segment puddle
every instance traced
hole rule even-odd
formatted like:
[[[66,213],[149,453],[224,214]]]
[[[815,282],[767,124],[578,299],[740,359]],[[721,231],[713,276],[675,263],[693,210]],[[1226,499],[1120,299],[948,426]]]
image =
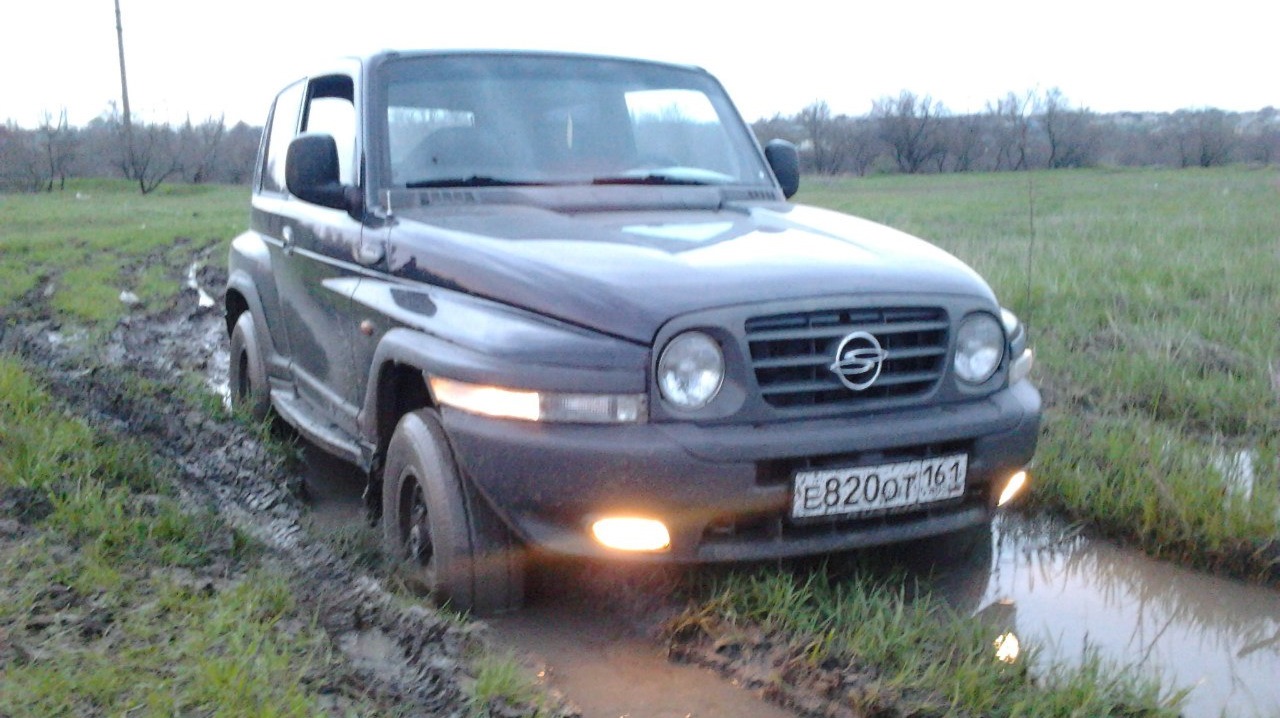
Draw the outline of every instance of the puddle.
[[[645,617],[632,606],[620,607],[632,593],[615,582],[617,578],[603,575],[610,569],[579,564],[572,568],[562,567],[541,578],[546,587],[530,597],[530,605],[520,612],[487,620],[495,638],[543,666],[547,683],[568,696],[585,718],[716,718],[727,715],[737,718],[794,718],[795,714],[770,703],[704,668],[670,662],[660,644],[649,633],[652,616]]]
[[[189,266],[187,274],[187,287],[197,292],[198,296],[197,302],[199,308],[211,308],[215,306],[215,300],[200,285],[198,279],[198,273],[201,265],[198,261]]]
[[[1280,716],[1280,591],[1207,576],[1152,560],[1109,543],[1081,538],[1056,522],[1007,516],[994,526],[989,571],[984,560],[940,578],[939,590],[958,606],[974,610],[1014,633],[1023,646],[1036,644],[1041,663],[1068,665],[1079,663],[1087,644],[1109,659],[1162,677],[1163,685],[1194,688],[1183,709],[1185,717]]]

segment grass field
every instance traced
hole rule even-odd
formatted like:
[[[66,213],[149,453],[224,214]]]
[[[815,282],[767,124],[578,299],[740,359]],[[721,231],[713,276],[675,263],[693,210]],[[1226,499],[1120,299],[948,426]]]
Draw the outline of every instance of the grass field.
[[[123,291],[133,292],[144,304],[174,294],[173,267],[184,269],[202,250],[230,240],[247,226],[247,187],[165,185],[146,197],[119,181],[80,180],[70,183],[68,191],[43,194],[0,195],[0,305],[8,316],[15,302],[31,292],[49,292],[49,302],[62,318],[83,322],[110,322],[127,313],[128,307],[119,300]]]
[[[1280,489],[1274,481],[1280,453],[1280,172],[1234,168],[1207,171],[1058,171],[1032,174],[807,179],[797,201],[852,212],[935,241],[971,264],[989,280],[1002,300],[1030,324],[1047,419],[1033,473],[1032,505],[1053,509],[1167,559],[1273,582],[1277,577]],[[216,518],[180,512],[166,493],[162,474],[125,441],[95,434],[84,422],[60,415],[15,362],[0,357],[0,490],[36,493],[47,503],[40,533],[0,559],[0,650],[4,625],[50,614],[50,583],[93,597],[67,631],[81,628],[97,606],[117,616],[118,635],[132,648],[117,659],[61,651],[55,642],[41,661],[7,672],[0,712],[26,716],[13,701],[30,701],[44,712],[73,714],[86,694],[93,706],[123,713],[138,704],[150,715],[199,709],[228,698],[200,693],[209,685],[225,686],[273,709],[266,714],[310,714],[315,698],[293,676],[330,659],[314,631],[282,635],[277,626],[299,623],[279,584],[260,574],[252,552],[232,552],[235,578],[213,594],[191,594],[184,576],[208,568],[199,538]],[[0,196],[0,324],[33,318],[34,294],[56,321],[108,328],[129,310],[118,298],[126,289],[148,303],[174,293],[190,257],[220,250],[245,224],[245,188],[168,186],[148,198],[116,183],[77,183],[66,194]],[[927,601],[907,605],[883,584],[830,586],[817,579],[783,575],[738,577],[712,588],[698,619],[752,622],[790,635],[810,649],[809,658],[871,662],[885,675],[887,691],[938,690],[973,712],[997,711],[988,701],[988,677],[1029,693],[1008,693],[1008,705],[1066,706],[1096,699],[1097,715],[1108,705],[1135,708],[1125,715],[1160,715],[1158,689],[1126,678],[1112,680],[1109,667],[1090,666],[1049,683],[992,664],[989,638],[979,628]],[[1243,457],[1251,465],[1253,481],[1225,481],[1221,457]],[[247,613],[232,642],[208,643],[227,615]],[[123,673],[160,672],[165,681],[109,690]],[[883,653],[869,654],[856,625],[878,625]],[[507,664],[489,672],[507,682]],[[1061,693],[1036,693],[1042,683]]]
[[[95,431],[81,419],[65,415],[14,359],[0,356],[0,496],[13,515],[40,528],[0,539],[0,716],[141,715],[214,715],[315,716],[319,711],[318,695],[306,686],[316,668],[333,658],[322,633],[294,604],[288,581],[264,568],[250,542],[224,525],[216,515],[180,507],[171,482],[143,445]]]
[[[861,215],[932,240],[971,264],[991,282],[1001,300],[1030,324],[1038,363],[1033,378],[1043,389],[1048,409],[1035,469],[1032,501],[1136,544],[1153,555],[1268,581],[1279,579],[1280,483],[1274,480],[1280,462],[1280,171],[1229,168],[1203,171],[1074,171],[810,181],[797,199]],[[1223,481],[1221,467],[1239,457],[1250,463],[1254,480]]]

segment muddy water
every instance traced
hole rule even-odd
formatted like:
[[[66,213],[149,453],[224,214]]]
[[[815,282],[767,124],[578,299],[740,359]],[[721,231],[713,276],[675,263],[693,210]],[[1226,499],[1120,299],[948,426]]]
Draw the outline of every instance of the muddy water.
[[[658,644],[643,626],[633,624],[605,603],[583,597],[559,598],[550,593],[536,598],[523,612],[490,620],[495,637],[545,666],[545,674],[550,684],[566,694],[587,718],[616,718],[629,716],[651,718],[715,718],[725,716],[748,718],[781,718],[795,715],[764,701],[702,668],[669,662]]]
[[[725,681],[704,668],[670,663],[650,632],[658,624],[657,611],[674,611],[663,603],[667,593],[650,585],[628,585],[635,573],[567,562],[541,565],[531,587],[528,607],[519,613],[487,620],[493,636],[533,665],[550,686],[568,696],[585,718],[689,718],[731,716],[742,718],[785,718],[794,716]],[[301,446],[306,472],[306,494],[311,509],[307,520],[313,532],[348,535],[375,531],[363,523],[362,478],[355,467],[335,459],[304,442]],[[390,639],[378,634],[353,636],[348,653],[374,661],[386,652],[377,650]],[[618,605],[613,600],[621,595],[650,606]],[[658,571],[652,580],[662,580]]]
[[[1280,716],[1280,591],[1214,578],[1155,561],[1109,543],[1084,539],[1051,520],[1029,520],[1010,516],[994,525],[990,560],[978,560],[941,577],[940,590],[960,607],[987,615],[1016,633],[1022,643],[1038,645],[1040,665],[1078,663],[1086,645],[1095,647],[1104,657],[1162,676],[1165,684],[1193,688],[1183,711],[1188,718],[1219,716]]]

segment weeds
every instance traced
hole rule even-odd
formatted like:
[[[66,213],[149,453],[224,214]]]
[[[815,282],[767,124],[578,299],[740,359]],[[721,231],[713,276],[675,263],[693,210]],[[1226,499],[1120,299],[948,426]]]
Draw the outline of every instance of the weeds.
[[[783,666],[779,685],[820,685],[830,702],[872,715],[891,709],[908,715],[1053,716],[1106,715],[1175,716],[1185,693],[1164,694],[1158,684],[1089,653],[1078,668],[1057,668],[1038,674],[1034,649],[1025,649],[1013,659],[999,660],[994,644],[1006,629],[964,616],[923,592],[908,599],[900,577],[871,577],[866,572],[845,580],[833,580],[825,569],[799,572],[784,571],[734,572],[720,578],[711,586],[710,598],[675,621],[670,630],[676,643],[709,639],[717,652],[775,652],[770,664]]]
[[[510,653],[485,653],[473,661],[471,668],[476,676],[467,697],[470,714],[475,718],[482,718],[493,714],[493,708],[505,706],[539,706],[542,692],[529,676],[529,671]],[[535,708],[534,718],[543,714],[542,708]]]

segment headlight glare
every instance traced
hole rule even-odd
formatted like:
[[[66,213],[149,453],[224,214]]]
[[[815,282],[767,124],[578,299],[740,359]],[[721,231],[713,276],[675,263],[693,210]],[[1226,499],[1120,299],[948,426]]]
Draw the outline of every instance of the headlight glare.
[[[1000,323],[991,314],[979,313],[965,318],[960,324],[957,334],[954,368],[958,377],[964,382],[972,384],[980,384],[986,381],[992,376],[999,366],[1004,354],[1005,335]]]
[[[431,377],[430,387],[438,403],[472,413],[499,418],[516,419],[527,421],[598,424],[607,423],[643,423],[647,416],[647,400],[643,394],[587,394],[537,391],[468,383],[440,377]]]
[[[719,345],[713,338],[702,332],[690,331],[677,336],[669,342],[659,358],[657,382],[661,393],[666,400],[679,409],[692,410],[705,406],[715,398],[723,382],[725,370],[724,357]]]

